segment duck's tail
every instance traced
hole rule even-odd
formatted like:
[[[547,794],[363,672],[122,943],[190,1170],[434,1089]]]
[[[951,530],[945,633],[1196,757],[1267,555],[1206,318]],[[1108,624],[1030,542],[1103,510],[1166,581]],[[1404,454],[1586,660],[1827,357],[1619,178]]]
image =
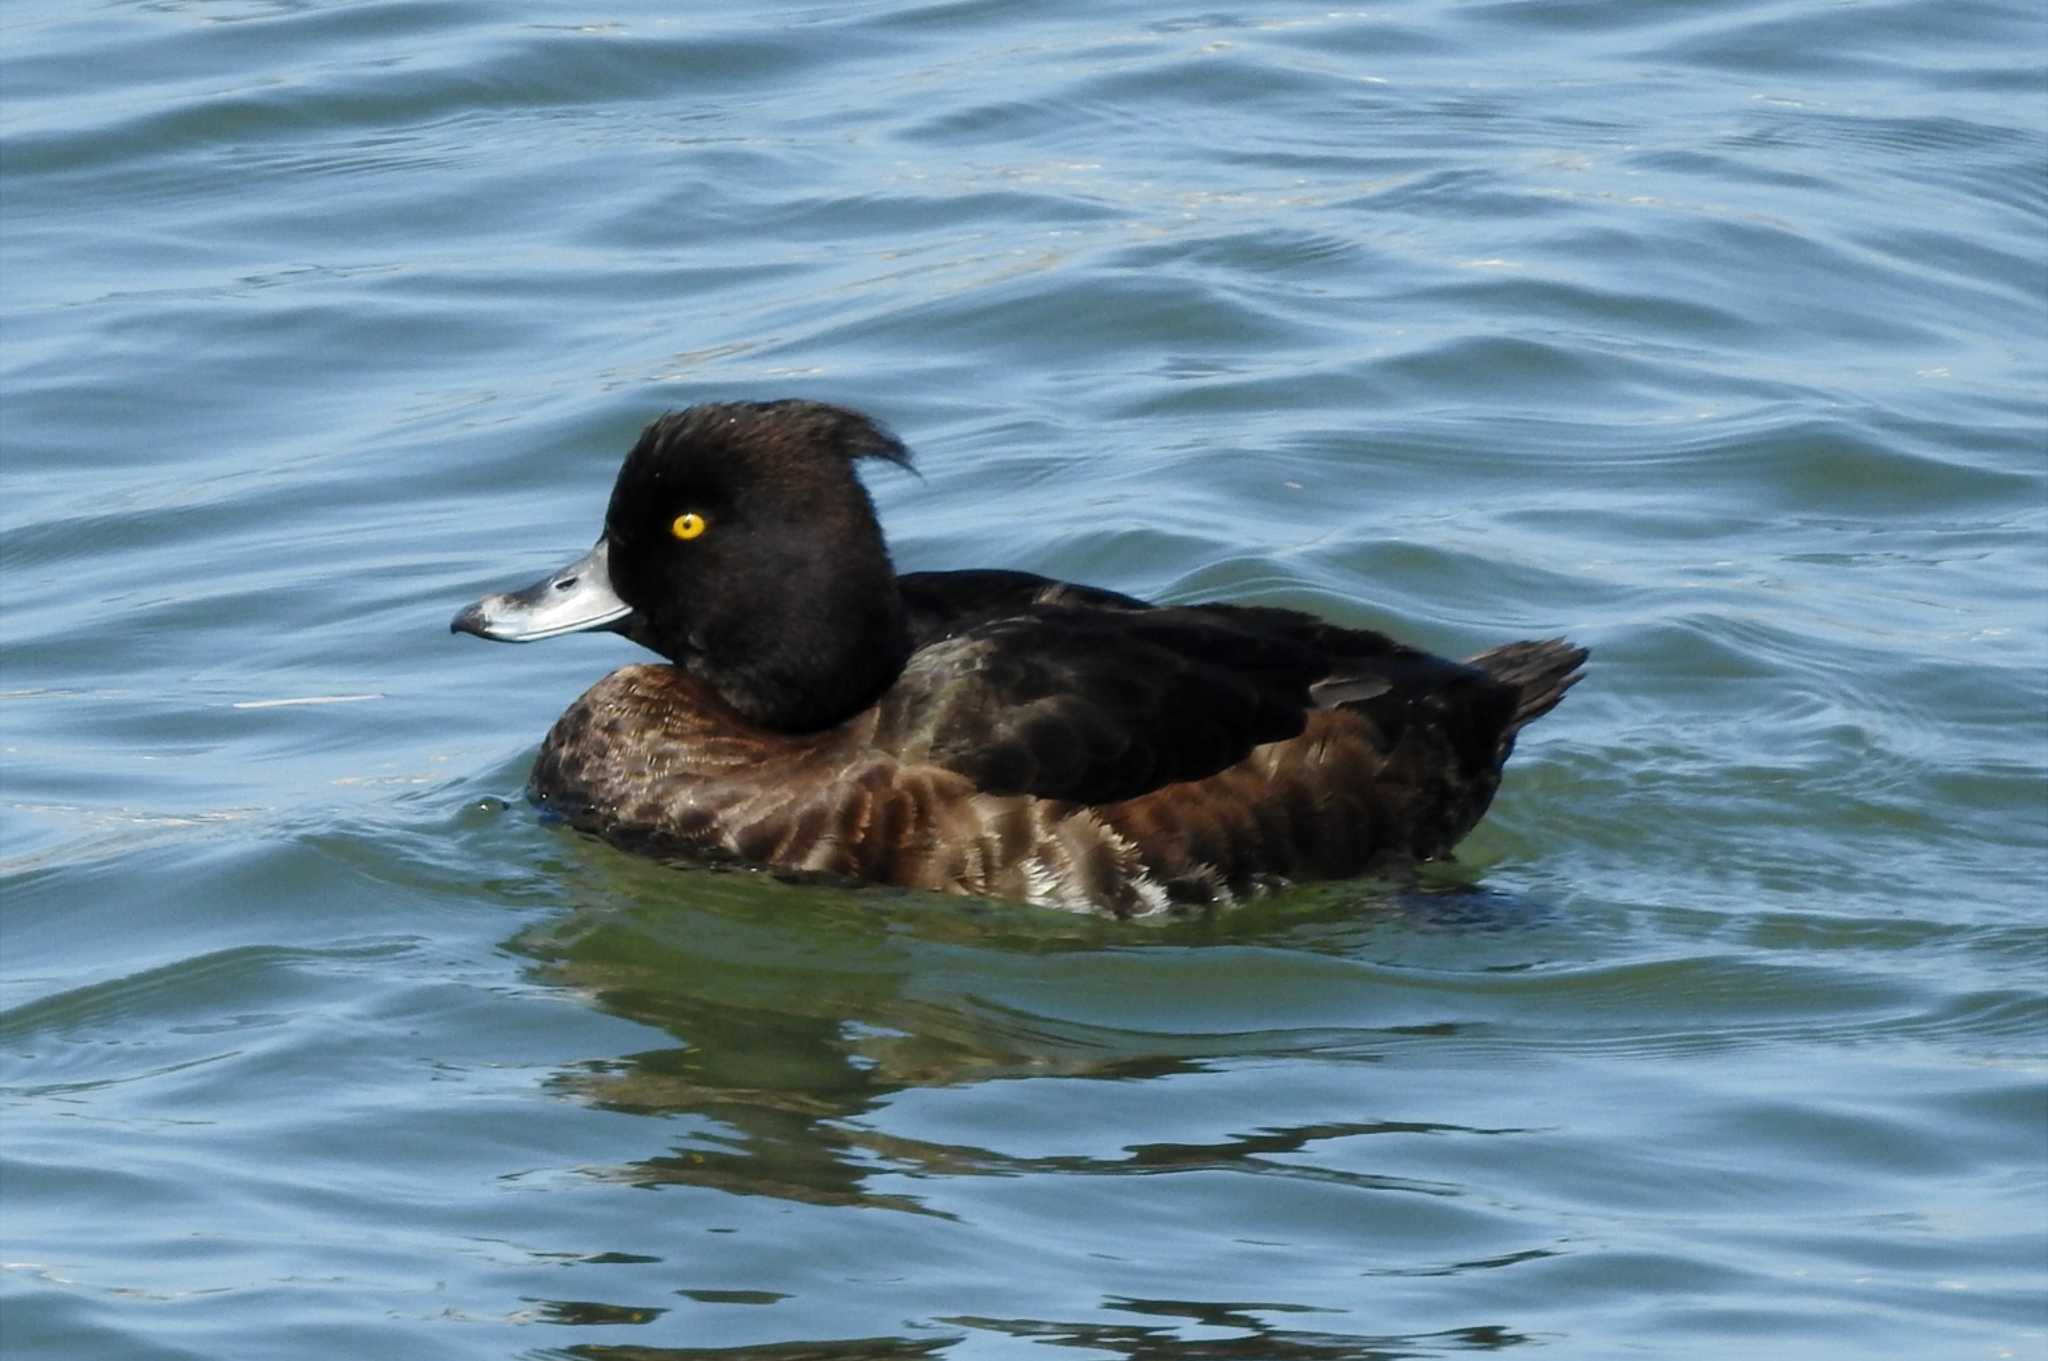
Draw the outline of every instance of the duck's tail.
[[[1504,762],[1511,751],[1516,736],[1523,727],[1551,711],[1583,676],[1581,668],[1589,656],[1589,650],[1560,637],[1548,640],[1516,642],[1488,650],[1470,659],[1469,664],[1482,670],[1499,682],[1515,687],[1520,694],[1516,709],[1501,735],[1498,759]]]

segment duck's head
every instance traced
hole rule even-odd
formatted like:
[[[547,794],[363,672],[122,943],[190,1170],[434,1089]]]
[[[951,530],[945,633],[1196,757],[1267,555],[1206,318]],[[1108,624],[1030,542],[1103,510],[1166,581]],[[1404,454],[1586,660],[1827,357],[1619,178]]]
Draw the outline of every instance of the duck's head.
[[[842,721],[870,705],[900,673],[911,649],[904,607],[871,500],[853,470],[856,459],[874,457],[909,467],[909,453],[891,433],[861,413],[811,401],[704,404],[664,415],[646,428],[620,470],[596,545],[583,558],[518,592],[488,595],[457,614],[450,629],[500,641],[529,642],[586,629],[618,631],[701,677],[747,719],[786,731],[809,731]]]

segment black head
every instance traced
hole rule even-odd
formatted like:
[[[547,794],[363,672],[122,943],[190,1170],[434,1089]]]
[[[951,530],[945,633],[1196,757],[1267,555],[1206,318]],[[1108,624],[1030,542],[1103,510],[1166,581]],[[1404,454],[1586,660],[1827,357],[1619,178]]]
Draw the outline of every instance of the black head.
[[[613,589],[639,616],[631,635],[711,683],[742,715],[792,732],[828,726],[868,707],[899,674],[911,650],[903,603],[871,499],[853,470],[856,460],[873,457],[909,466],[909,453],[891,433],[861,413],[820,403],[787,401],[701,405],[664,415],[645,429],[620,471],[604,520]]]

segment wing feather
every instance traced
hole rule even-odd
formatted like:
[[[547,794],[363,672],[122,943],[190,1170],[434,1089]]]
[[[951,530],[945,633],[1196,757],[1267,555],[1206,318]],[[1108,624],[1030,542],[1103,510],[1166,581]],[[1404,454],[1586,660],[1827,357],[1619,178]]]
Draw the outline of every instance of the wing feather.
[[[1393,742],[1419,708],[1440,716],[1446,691],[1471,692],[1506,719],[1514,712],[1505,688],[1473,668],[1431,656],[1370,631],[1343,629],[1291,610],[1227,605],[1156,607],[1109,592],[1012,572],[915,573],[902,579],[920,647],[884,704],[881,728],[891,733],[900,755],[964,775],[983,791],[1101,804],[1133,798],[1173,783],[1204,778],[1239,762],[1260,745],[1299,736],[1312,709],[1350,706],[1372,715]],[[1490,716],[1478,713],[1473,748],[1491,755],[1499,731]]]

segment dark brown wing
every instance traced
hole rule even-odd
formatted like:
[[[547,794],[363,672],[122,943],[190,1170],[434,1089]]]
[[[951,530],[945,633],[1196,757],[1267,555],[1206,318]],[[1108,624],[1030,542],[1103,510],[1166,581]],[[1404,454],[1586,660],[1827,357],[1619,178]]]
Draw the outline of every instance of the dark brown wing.
[[[1314,707],[1355,707],[1373,715],[1391,744],[1410,721],[1450,722],[1461,756],[1489,765],[1514,708],[1514,692],[1479,671],[1409,648],[1375,633],[1342,629],[1293,611],[1224,605],[1150,607],[1126,597],[1013,573],[956,573],[904,578],[921,646],[882,706],[875,741],[902,756],[956,771],[988,792],[1017,793],[1095,804],[1129,799],[1175,782],[1200,779],[1233,765],[1261,744],[1297,737]]]
[[[1154,608],[1146,601],[1101,588],[1077,585],[1026,572],[996,569],[909,573],[897,579],[916,648],[946,638],[968,625],[1029,610],[1043,604],[1078,604],[1112,609],[1147,610]]]

